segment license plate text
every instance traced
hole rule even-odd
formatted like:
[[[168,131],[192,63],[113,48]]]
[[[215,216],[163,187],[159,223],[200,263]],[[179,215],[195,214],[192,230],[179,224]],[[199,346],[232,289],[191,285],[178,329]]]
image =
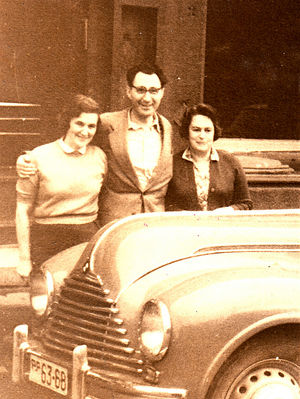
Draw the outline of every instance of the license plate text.
[[[30,367],[29,380],[63,395],[66,396],[68,389],[68,370],[52,362],[43,359],[31,353],[30,363]]]

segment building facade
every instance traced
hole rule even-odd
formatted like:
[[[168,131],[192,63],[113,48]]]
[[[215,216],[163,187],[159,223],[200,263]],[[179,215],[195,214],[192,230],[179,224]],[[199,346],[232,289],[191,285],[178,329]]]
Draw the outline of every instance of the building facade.
[[[127,106],[125,72],[128,67],[145,59],[157,62],[166,72],[168,82],[160,110],[174,125],[174,149],[179,149],[183,145],[176,130],[184,105],[205,101],[217,107],[221,115],[225,136],[232,137],[287,139],[297,139],[299,132],[299,123],[297,119],[299,102],[299,51],[297,47],[297,9],[294,0],[264,2],[260,1],[246,2],[239,0],[25,0],[0,0],[0,46],[1,52],[0,79],[0,181],[3,193],[3,204],[0,208],[0,222],[13,224],[14,212],[15,160],[20,153],[57,137],[56,116],[69,93],[80,92],[92,95],[99,103],[102,111],[117,110]],[[251,132],[246,129],[253,120],[257,122]]]

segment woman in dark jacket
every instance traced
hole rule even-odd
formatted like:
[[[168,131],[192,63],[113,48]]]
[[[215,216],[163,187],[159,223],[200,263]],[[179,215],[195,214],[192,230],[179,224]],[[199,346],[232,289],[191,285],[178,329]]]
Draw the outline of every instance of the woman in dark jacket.
[[[219,210],[223,212],[230,212],[234,210],[245,210],[252,209],[252,202],[250,198],[246,177],[242,167],[236,157],[225,151],[215,149],[212,143],[220,137],[221,130],[219,126],[215,110],[210,105],[200,104],[186,109],[180,130],[181,136],[187,140],[188,144],[187,148],[174,156],[173,161],[173,177],[169,184],[166,200],[166,210]]]

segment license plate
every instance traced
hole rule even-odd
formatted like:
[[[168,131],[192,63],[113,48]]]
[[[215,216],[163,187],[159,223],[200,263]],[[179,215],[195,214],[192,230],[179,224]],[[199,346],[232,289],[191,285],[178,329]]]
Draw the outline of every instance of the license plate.
[[[68,389],[68,370],[52,362],[45,360],[38,356],[31,354],[30,361],[30,367],[29,380],[40,385],[52,390],[62,395],[66,396]]]

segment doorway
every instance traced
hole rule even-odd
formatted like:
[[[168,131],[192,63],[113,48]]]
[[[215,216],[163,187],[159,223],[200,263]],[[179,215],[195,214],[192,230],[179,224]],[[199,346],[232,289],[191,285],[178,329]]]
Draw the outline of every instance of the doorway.
[[[134,6],[125,4],[120,6],[120,18],[115,18],[115,29],[114,38],[116,42],[113,60],[113,81],[112,100],[113,108],[122,109],[128,105],[128,101],[126,95],[126,81],[125,74],[127,69],[132,66],[146,60],[150,62],[155,62],[156,58],[157,40],[158,9],[154,7]]]
[[[239,137],[273,139],[293,139],[298,138],[297,127],[297,116],[299,109],[299,62],[300,58],[299,45],[299,6],[294,0],[249,1],[237,0],[208,0],[205,88],[204,92],[205,101],[216,107],[220,115],[225,137]]]

